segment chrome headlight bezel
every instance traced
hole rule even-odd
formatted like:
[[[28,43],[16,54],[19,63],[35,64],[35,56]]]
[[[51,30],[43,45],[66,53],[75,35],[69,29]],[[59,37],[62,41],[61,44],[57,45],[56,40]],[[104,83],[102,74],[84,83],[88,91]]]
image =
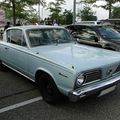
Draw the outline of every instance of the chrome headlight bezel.
[[[76,80],[75,86],[78,87],[80,87],[85,81],[85,77],[83,73],[82,73],[80,74],[79,74]]]

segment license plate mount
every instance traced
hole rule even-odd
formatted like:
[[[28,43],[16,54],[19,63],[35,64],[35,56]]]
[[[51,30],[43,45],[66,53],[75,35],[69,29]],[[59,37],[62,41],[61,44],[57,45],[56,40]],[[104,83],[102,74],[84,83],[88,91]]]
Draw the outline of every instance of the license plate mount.
[[[99,95],[97,96],[100,97],[113,91],[116,89],[116,85],[112,86],[101,91]]]

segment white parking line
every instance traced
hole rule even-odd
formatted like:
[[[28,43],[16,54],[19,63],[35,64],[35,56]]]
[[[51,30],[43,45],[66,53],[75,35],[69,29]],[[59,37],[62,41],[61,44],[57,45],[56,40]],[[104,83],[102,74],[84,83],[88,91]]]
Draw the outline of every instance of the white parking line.
[[[5,107],[1,109],[0,108],[0,113],[1,113],[14,109],[18,108],[22,106],[24,106],[28,104],[30,104],[34,102],[36,102],[42,100],[42,99],[41,95],[40,97],[37,97],[23,102],[19,103],[9,106]]]

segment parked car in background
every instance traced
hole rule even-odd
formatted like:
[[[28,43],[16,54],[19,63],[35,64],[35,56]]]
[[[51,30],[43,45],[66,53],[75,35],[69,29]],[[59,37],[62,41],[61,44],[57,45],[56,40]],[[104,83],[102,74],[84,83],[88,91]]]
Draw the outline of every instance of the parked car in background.
[[[101,24],[108,24],[119,32],[120,32],[120,19],[103,19],[105,20],[100,20]]]
[[[76,24],[95,24],[96,25],[101,24],[101,21],[79,21],[81,22],[76,22]]]
[[[78,44],[73,39],[67,31],[67,30],[62,27],[54,26],[19,26],[17,27],[10,27],[4,32],[4,36],[3,41],[0,41],[0,70],[4,70],[5,65],[6,66],[31,80],[37,84],[39,88],[44,100],[49,103],[55,103],[60,100],[62,95],[68,96],[71,101],[76,101],[81,98],[86,97],[92,94],[96,94],[101,96],[110,92],[114,90],[116,86],[120,79],[120,54],[117,52],[96,48]]]
[[[82,44],[90,45],[92,46],[99,47],[111,50],[120,51],[120,33],[111,27],[110,26],[100,25],[95,25],[89,24],[91,25],[85,24],[73,24],[75,25],[70,25],[66,26],[66,29],[71,33],[69,34],[73,35],[73,37],[77,38],[77,41]]]

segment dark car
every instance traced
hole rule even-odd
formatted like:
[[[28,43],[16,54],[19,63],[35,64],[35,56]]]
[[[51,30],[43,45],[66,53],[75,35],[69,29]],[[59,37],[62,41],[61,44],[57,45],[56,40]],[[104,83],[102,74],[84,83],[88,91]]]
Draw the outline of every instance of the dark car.
[[[108,24],[119,32],[120,32],[120,19],[107,19],[103,20],[100,20],[100,23],[103,24]]]
[[[66,28],[71,34],[74,38],[77,38],[77,41],[82,44],[90,45],[92,46],[99,47],[112,50],[119,51],[120,51],[120,33],[111,27],[110,26],[100,25],[93,25],[89,24],[91,25],[86,24],[82,25],[84,24],[76,24],[74,25],[70,25],[66,26]]]

